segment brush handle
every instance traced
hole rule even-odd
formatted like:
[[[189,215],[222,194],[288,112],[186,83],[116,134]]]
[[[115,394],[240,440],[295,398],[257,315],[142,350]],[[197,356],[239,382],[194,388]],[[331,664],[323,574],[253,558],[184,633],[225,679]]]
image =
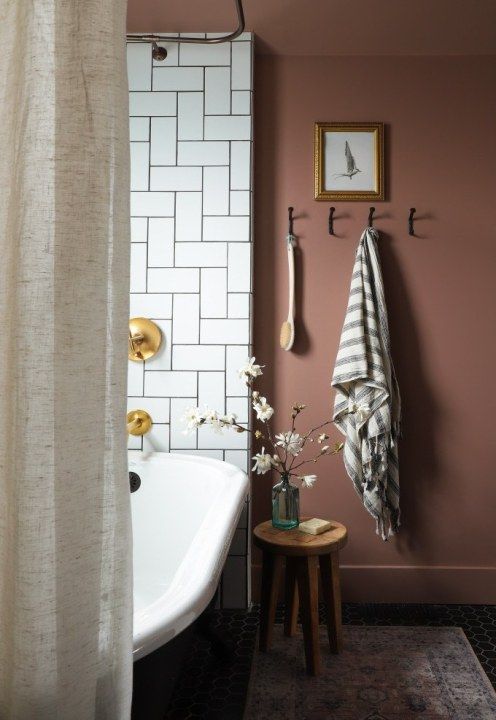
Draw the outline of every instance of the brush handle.
[[[294,323],[295,305],[295,276],[294,253],[294,246],[292,237],[288,236],[287,248],[288,256],[288,289],[289,293],[288,308],[288,322]]]

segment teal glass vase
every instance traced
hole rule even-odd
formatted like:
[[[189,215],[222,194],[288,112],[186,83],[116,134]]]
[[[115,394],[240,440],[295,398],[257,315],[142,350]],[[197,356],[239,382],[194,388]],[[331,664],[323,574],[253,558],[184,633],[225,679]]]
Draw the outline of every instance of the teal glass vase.
[[[289,482],[289,475],[283,474],[281,477],[281,481],[272,487],[272,525],[278,529],[287,530],[295,528],[299,526],[299,488]]]

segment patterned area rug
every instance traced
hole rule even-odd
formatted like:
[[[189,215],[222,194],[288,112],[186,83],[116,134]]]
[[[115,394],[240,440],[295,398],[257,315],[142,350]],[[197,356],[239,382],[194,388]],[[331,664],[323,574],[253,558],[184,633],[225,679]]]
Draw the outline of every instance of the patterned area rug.
[[[344,627],[344,649],[341,655],[330,655],[325,628],[321,627],[322,674],[316,678],[305,675],[303,644],[301,633],[293,638],[284,638],[281,626],[275,626],[273,645],[269,653],[255,652],[246,711],[244,720],[496,720],[496,695],[461,628],[405,627]]]

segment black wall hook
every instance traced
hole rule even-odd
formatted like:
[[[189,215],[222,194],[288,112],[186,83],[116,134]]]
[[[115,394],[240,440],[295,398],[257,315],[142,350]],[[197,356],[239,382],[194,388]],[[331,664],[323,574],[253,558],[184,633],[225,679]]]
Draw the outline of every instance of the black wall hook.
[[[330,206],[329,217],[329,226],[328,224],[329,231],[329,235],[334,236],[334,228],[333,223],[334,219],[333,217],[335,209],[336,208],[332,206],[331,208]]]
[[[408,221],[408,229],[409,235],[413,236],[414,234],[414,215],[416,211],[416,208],[411,207],[410,210]]]
[[[293,235],[293,212],[294,208],[292,207],[288,207],[288,233],[289,235]]]
[[[368,225],[369,227],[373,227],[373,216],[375,211],[375,207],[370,207],[369,211],[368,220]]]

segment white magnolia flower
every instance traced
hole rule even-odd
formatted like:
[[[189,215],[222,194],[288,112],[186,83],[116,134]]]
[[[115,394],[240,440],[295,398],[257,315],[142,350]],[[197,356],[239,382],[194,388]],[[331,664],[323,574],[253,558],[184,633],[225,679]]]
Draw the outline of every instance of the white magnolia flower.
[[[271,418],[274,412],[274,410],[267,402],[266,398],[261,396],[256,398],[253,402],[253,407],[257,415],[257,419],[262,420],[260,421],[265,422]]]
[[[314,473],[310,475],[300,476],[299,479],[301,480],[302,484],[303,487],[307,487],[309,488],[313,487],[313,486],[317,479],[317,477]]]
[[[318,437],[318,442],[321,443],[328,439],[329,437],[330,436],[325,433],[321,433]]]
[[[252,459],[256,462],[255,463],[252,469],[254,471],[258,474],[264,474],[271,469],[273,461],[271,455],[265,453],[265,449],[263,447],[261,453],[257,453]]]
[[[205,423],[211,425],[215,433],[221,434],[224,426],[223,422],[217,411],[211,410],[208,409],[205,414]]]
[[[192,432],[202,425],[205,421],[205,418],[200,411],[199,407],[191,407],[187,409],[182,417],[182,421],[186,423],[186,429],[183,433],[187,434]]]
[[[245,380],[244,381],[248,384],[257,377],[262,375],[262,366],[255,363],[255,357],[251,357],[248,361],[243,367],[239,369],[238,373],[240,378]]]
[[[289,431],[290,432],[282,433],[276,435],[276,445],[283,447],[287,452],[295,456],[296,456],[301,452],[304,442],[304,440],[298,433]]]

